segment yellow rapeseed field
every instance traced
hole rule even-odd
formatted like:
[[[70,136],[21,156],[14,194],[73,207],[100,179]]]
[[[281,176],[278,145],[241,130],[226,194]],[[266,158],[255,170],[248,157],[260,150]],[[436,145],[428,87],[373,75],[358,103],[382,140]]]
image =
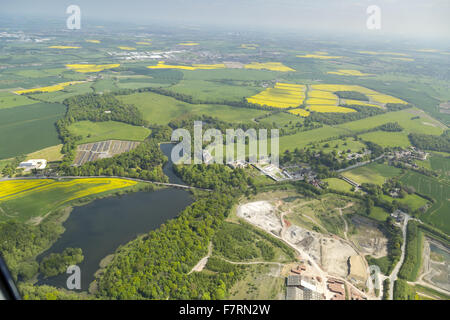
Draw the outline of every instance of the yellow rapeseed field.
[[[98,40],[84,40],[87,42],[92,43],[96,43],[97,44],[101,42]]]
[[[23,180],[13,180],[0,182],[0,202],[11,200],[26,196],[34,193],[38,193],[48,191],[55,191],[59,190],[64,195],[62,200],[57,199],[59,202],[54,205],[59,205],[66,202],[87,196],[113,190],[132,186],[136,184],[137,182],[129,180],[116,178],[88,178],[84,179],[76,179],[64,181],[57,181],[49,179]]]
[[[47,48],[62,49],[77,49],[82,47],[74,46],[66,46],[56,45],[54,46],[50,46]]]
[[[336,105],[338,104],[338,100],[337,99],[333,100],[329,99],[311,98],[309,98],[306,100],[306,104],[309,105]]]
[[[306,117],[310,115],[310,112],[306,110],[302,109],[291,109],[287,111],[292,114],[297,115],[304,117]]]
[[[308,91],[308,98],[313,98],[326,99],[335,101],[337,100],[337,96],[336,96],[332,93],[328,91],[325,91],[313,89],[313,90]]]
[[[367,51],[359,51],[357,52],[361,54],[378,55],[383,55],[400,56],[408,56],[408,55],[404,53],[389,52],[385,52]]]
[[[277,83],[274,88],[269,88],[247,99],[248,102],[260,105],[265,105],[278,108],[285,108],[296,107],[302,104],[304,100],[305,96],[305,86],[303,85],[282,83]]]
[[[141,41],[137,42],[136,43],[136,44],[141,45],[151,45],[151,42]]]
[[[349,108],[336,106],[328,105],[313,105],[306,107],[311,111],[320,112],[325,113],[323,112],[341,113],[345,113],[356,112],[356,110]]]
[[[413,58],[399,57],[390,57],[391,60],[395,60],[406,61],[410,62],[415,61]]]
[[[83,73],[98,72],[108,69],[116,68],[120,66],[120,64],[106,64],[102,65],[90,64],[67,64],[66,67],[77,72]]]
[[[118,48],[122,50],[126,50],[130,51],[132,50],[136,50],[136,48],[134,47],[122,46],[118,46]]]
[[[327,72],[329,74],[333,74],[347,76],[370,76],[374,74],[364,73],[360,72],[359,70],[347,69],[340,69],[336,71],[331,71]]]
[[[70,81],[72,82],[67,82],[56,84],[51,86],[41,87],[30,89],[26,89],[22,90],[14,91],[15,94],[22,94],[36,92],[53,92],[62,90],[67,86],[79,83],[83,83],[85,81]]]
[[[295,57],[304,58],[308,58],[321,59],[325,60],[326,59],[339,59],[343,57],[341,56],[331,56],[323,54],[305,54],[303,55],[298,55]]]
[[[180,43],[177,45],[190,46],[194,46],[199,45],[199,43],[191,42],[182,42],[184,43]]]
[[[253,50],[258,48],[256,47],[259,47],[259,45],[255,44],[241,44],[241,48],[249,49]]]
[[[261,70],[259,69],[264,69],[272,71],[278,71],[285,72],[294,71],[296,70],[286,66],[279,62],[268,62],[264,63],[252,62],[252,63],[245,65],[244,68],[249,69],[256,69]]]
[[[331,92],[342,91],[354,91],[359,92],[366,95],[372,102],[384,104],[389,103],[396,103],[407,104],[407,102],[395,97],[377,92],[377,91],[373,90],[357,85],[347,85],[325,84],[316,84],[311,86],[312,90],[318,90]]]

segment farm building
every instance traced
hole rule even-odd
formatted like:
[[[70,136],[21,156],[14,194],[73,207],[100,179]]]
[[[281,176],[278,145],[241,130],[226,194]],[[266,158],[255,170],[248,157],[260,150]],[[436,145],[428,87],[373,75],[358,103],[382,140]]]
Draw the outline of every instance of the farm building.
[[[19,164],[19,168],[23,168],[25,172],[33,169],[45,169],[47,165],[47,160],[43,159],[30,159]]]

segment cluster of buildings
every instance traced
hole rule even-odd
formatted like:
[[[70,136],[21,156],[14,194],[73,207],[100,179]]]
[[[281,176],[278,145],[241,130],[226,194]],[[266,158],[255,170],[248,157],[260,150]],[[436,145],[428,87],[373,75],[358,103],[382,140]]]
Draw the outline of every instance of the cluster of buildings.
[[[19,168],[24,169],[25,173],[26,171],[30,171],[34,169],[39,169],[37,170],[45,169],[47,165],[47,160],[43,159],[30,159],[19,164]]]
[[[293,275],[289,275],[286,279],[286,300],[325,300],[325,297],[323,293],[319,292],[318,288],[317,288],[315,279],[299,275],[298,273]]]
[[[185,51],[181,50],[176,51],[172,50],[173,51],[117,51],[119,52],[114,51],[108,52],[109,55],[114,56],[120,57],[125,60],[133,60],[162,59],[171,59],[175,56],[174,55]]]
[[[387,155],[387,158],[392,161],[394,161],[393,160],[406,162],[412,164],[410,165],[415,165],[414,160],[426,160],[429,154],[412,146],[411,146],[407,149],[397,150],[392,152]]]
[[[327,279],[327,287],[330,292],[334,293],[333,298],[332,296],[331,300],[345,300],[346,295],[344,282],[340,280],[332,278]]]
[[[355,160],[361,158],[362,158],[367,155],[370,155],[371,153],[371,151],[369,150],[365,150],[361,153],[357,153],[357,152],[347,154],[346,159],[349,160]]]
[[[398,224],[403,225],[403,221],[404,221],[407,214],[399,209],[398,209],[391,213],[391,217],[393,217],[396,221]]]

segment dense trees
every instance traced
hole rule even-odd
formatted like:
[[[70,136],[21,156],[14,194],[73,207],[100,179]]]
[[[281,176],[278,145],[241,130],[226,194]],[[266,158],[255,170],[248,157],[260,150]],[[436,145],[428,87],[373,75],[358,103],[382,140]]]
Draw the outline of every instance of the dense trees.
[[[248,190],[248,183],[251,183],[251,179],[245,173],[243,169],[237,169],[233,170],[223,165],[217,164],[203,165],[205,164],[197,164],[195,165],[174,165],[174,170],[176,174],[188,184],[201,188],[216,190],[221,191],[226,191],[234,193],[242,193]]]
[[[403,128],[397,123],[399,122],[389,122],[379,126],[378,129],[382,131],[393,132],[399,132],[403,130]]]
[[[394,282],[394,286],[393,299],[396,300],[414,300],[415,295],[415,291],[412,287],[408,285],[407,281],[406,281],[402,279],[398,279]]]
[[[346,99],[358,100],[365,101],[369,101],[369,99],[365,94],[355,91],[336,91],[338,92],[334,92],[339,98]]]
[[[98,281],[99,294],[104,297],[126,299],[148,298],[153,299],[181,299],[222,298],[227,289],[228,285],[235,277],[233,272],[214,275],[207,275],[195,273],[188,275],[190,270],[207,252],[208,244],[230,209],[233,202],[231,197],[224,194],[215,193],[198,200],[182,212],[178,218],[170,220],[157,229],[119,249],[112,262]]]
[[[18,165],[27,158],[26,157],[25,155],[21,155],[16,157],[2,169],[1,174],[5,176],[12,176],[16,174],[17,172],[21,170],[22,169],[17,169]]]
[[[445,152],[450,152],[450,131],[448,130],[440,136],[431,135],[415,133],[410,133],[408,136],[412,144],[416,147],[423,150],[431,150]]]
[[[75,265],[82,262],[85,259],[82,253],[82,249],[78,248],[65,248],[62,253],[52,253],[48,256],[44,257],[40,263],[39,270],[45,277],[49,277],[57,275],[65,272],[67,268],[71,265]]]
[[[63,171],[72,164],[75,156],[76,144],[82,138],[71,133],[68,128],[72,124],[78,121],[87,120],[96,122],[107,121],[117,121],[139,126],[148,125],[147,121],[144,120],[140,111],[133,105],[128,105],[123,103],[116,99],[114,94],[98,94],[88,93],[90,94],[80,95],[68,98],[63,101],[63,104],[67,106],[66,114],[64,118],[57,121],[56,126],[59,136],[63,143],[61,152],[65,155],[61,166]]]
[[[33,261],[34,257],[57,240],[58,236],[63,232],[63,227],[52,219],[46,219],[38,225],[32,225],[14,221],[0,223],[0,250],[14,278],[25,280],[31,279],[38,271],[38,267],[37,263]],[[52,214],[59,215],[59,212]]]
[[[155,181],[168,182],[167,176],[163,173],[162,168],[163,164],[167,161],[167,157],[161,151],[157,143],[146,141],[137,146],[134,150],[109,158],[101,159],[93,162],[89,162],[77,167],[62,164],[61,168],[66,175],[75,176],[93,176],[97,175],[120,176]]]
[[[385,223],[383,229],[388,239],[388,256],[376,259],[372,257],[368,256],[366,258],[369,264],[374,264],[379,266],[382,273],[389,275],[393,269],[400,259],[401,255],[401,248],[403,241],[402,233],[401,229],[395,226],[393,219],[389,217]]]
[[[373,107],[362,106],[356,105],[347,105],[345,106],[353,109],[358,112],[340,113],[331,113],[311,112],[310,116],[306,119],[310,119],[312,121],[321,123],[329,125],[335,125],[357,120],[377,115],[382,114],[386,112],[386,110],[381,109]]]
[[[229,223],[224,223],[214,237],[213,242],[214,252],[221,255],[227,259],[233,261],[237,261],[250,260],[256,258],[261,258],[265,260],[270,261],[275,257],[275,252],[272,244],[265,240],[260,238],[257,234],[253,232],[251,228],[239,224]]]
[[[80,95],[68,98],[63,101],[63,104],[67,106],[66,119],[71,123],[78,121],[87,120],[98,122],[101,121],[117,121],[140,126],[149,124],[143,119],[141,112],[133,105],[125,104],[116,99],[113,94],[100,94],[88,93],[90,94]]]
[[[416,281],[420,267],[421,261],[422,244],[423,234],[420,230],[416,222],[412,221],[408,223],[406,239],[406,246],[405,259],[399,271],[398,276],[403,279],[410,281]]]

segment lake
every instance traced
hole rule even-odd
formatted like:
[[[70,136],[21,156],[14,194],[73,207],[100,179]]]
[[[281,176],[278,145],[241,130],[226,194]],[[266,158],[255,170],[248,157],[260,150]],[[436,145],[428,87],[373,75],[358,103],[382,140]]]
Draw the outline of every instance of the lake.
[[[143,234],[155,229],[168,220],[177,216],[182,210],[193,202],[191,195],[187,190],[168,188],[150,192],[142,192],[130,193],[122,196],[110,197],[96,200],[86,205],[75,207],[67,220],[63,224],[66,230],[50,249],[41,255],[39,259],[51,253],[60,253],[67,247],[79,248],[83,249],[84,261],[78,265],[81,270],[81,291],[87,291],[90,283],[94,280],[94,274],[99,268],[100,261],[108,255],[114,253],[117,248],[136,238],[139,234]],[[70,275],[62,274],[57,276],[44,279],[40,278],[37,284],[45,284],[65,288],[67,279]],[[172,163],[170,162],[164,166],[165,173],[170,177],[170,182],[184,184],[182,180],[175,176],[172,170]],[[162,150],[170,154],[173,144],[166,144],[161,146]]]

